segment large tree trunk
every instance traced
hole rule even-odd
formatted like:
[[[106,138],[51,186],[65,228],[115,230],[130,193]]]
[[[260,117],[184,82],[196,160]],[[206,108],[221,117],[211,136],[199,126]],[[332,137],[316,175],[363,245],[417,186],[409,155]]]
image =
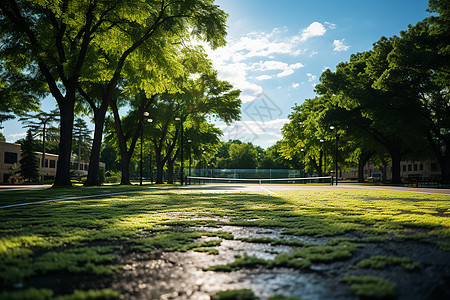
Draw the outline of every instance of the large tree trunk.
[[[156,163],[157,169],[156,184],[162,184],[163,182],[163,176],[164,162],[161,158],[161,153],[157,151],[161,149],[156,148]]]
[[[70,165],[72,142],[72,134],[74,118],[74,102],[64,98],[64,101],[59,101],[60,117],[60,133],[59,152],[58,165],[55,179],[54,186],[72,186],[70,178]]]
[[[126,153],[121,152],[121,172],[122,170],[121,179],[121,185],[131,185],[130,176],[130,160],[131,160],[129,155]]]
[[[174,182],[174,174],[175,176],[174,169],[174,165],[177,157],[178,157],[180,150],[180,148],[178,148],[173,157],[173,158],[168,157],[170,158],[167,160],[168,172],[168,182],[169,184],[173,184]]]
[[[102,104],[99,109],[94,109],[94,124],[95,122],[94,137],[90,157],[89,173],[86,181],[85,186],[97,186],[101,184],[99,181],[99,170],[100,156],[102,141],[105,118],[108,106],[109,101],[104,100]]]
[[[110,107],[112,108],[114,117],[115,124],[116,134],[118,140],[121,158],[121,168],[122,172],[121,177],[121,185],[131,185],[129,167],[131,159],[132,154],[134,150],[135,142],[135,138],[131,143],[129,151],[127,147],[127,142],[124,133],[122,129],[121,122],[119,114],[118,109],[115,102],[111,101]],[[141,130],[141,123],[136,130]]]
[[[168,176],[167,183],[169,184],[173,184],[174,182],[174,161],[173,161],[169,159],[167,162],[167,170]]]
[[[450,183],[450,141],[449,141],[445,143],[445,151],[441,161],[440,162],[441,174],[443,181],[443,183],[448,184]]]
[[[88,174],[87,179],[84,185],[87,186],[96,186],[101,185],[98,175],[99,173],[100,154],[101,150],[102,140],[104,124],[107,105],[105,109],[101,109],[96,111],[94,117],[95,128],[94,131],[94,137],[91,151],[90,156],[89,170]]]
[[[358,164],[358,183],[363,183],[365,182],[364,173],[364,167],[369,160],[373,155],[375,153],[371,152],[368,153],[362,152],[359,159]]]
[[[318,176],[322,176],[320,175],[321,173],[321,166],[320,162],[318,165],[316,159],[312,157],[309,157],[311,165],[318,175]]]
[[[391,156],[392,164],[392,183],[396,184],[400,184],[401,182],[400,169],[401,171],[401,161],[402,155],[399,150],[393,149],[389,151]]]

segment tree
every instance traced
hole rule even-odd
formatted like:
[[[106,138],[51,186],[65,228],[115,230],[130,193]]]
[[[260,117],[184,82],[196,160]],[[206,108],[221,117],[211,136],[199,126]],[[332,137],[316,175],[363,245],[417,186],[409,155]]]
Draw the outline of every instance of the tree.
[[[258,166],[259,169],[282,169],[297,168],[299,164],[295,161],[290,161],[284,158],[280,153],[282,145],[282,141],[277,141],[275,144],[269,147],[264,151],[262,153],[259,157]]]
[[[390,153],[392,164],[392,181],[400,184],[400,161],[406,154],[413,155],[415,151],[421,150],[416,146],[422,144],[421,135],[416,133],[421,132],[422,120],[418,112],[418,105],[416,100],[389,90],[381,90],[374,87],[376,81],[388,66],[387,57],[392,49],[393,40],[382,37],[375,45],[373,51],[352,55],[349,63],[342,63],[338,65],[335,72],[328,70],[321,75],[321,83],[316,88],[317,92],[334,100],[334,105],[344,109],[346,113],[346,122],[352,124],[351,132],[367,140],[368,137],[385,148]],[[412,118],[416,122],[411,122]]]
[[[192,73],[196,70],[189,64],[194,63],[198,66],[200,63],[200,70],[208,71],[195,80],[186,77],[178,79],[180,87],[177,93],[167,93],[155,94],[148,99],[143,92],[131,102],[133,108],[125,118],[120,118],[119,111],[114,100],[111,105],[114,116],[116,132],[122,160],[122,184],[129,184],[129,164],[144,123],[144,112],[148,112],[153,121],[152,125],[153,131],[149,134],[156,152],[157,178],[156,183],[162,183],[163,167],[168,164],[170,181],[173,177],[173,166],[178,156],[182,152],[178,141],[181,133],[179,124],[175,124],[175,118],[179,118],[182,123],[187,125],[186,121],[201,124],[206,116],[212,116],[223,120],[228,123],[239,118],[241,101],[239,98],[240,90],[233,90],[232,85],[217,78],[217,72],[209,70],[210,66],[208,62],[196,56],[193,60],[189,55],[185,60],[186,73]],[[185,158],[186,153],[182,153]]]
[[[49,90],[57,102],[60,110],[60,151],[55,185],[70,185],[70,156],[75,104],[77,100],[76,93],[87,94],[80,91],[80,82],[84,80],[92,80],[93,76],[106,87],[102,95],[98,111],[94,111],[97,126],[94,135],[91,164],[97,166],[99,155],[104,114],[114,94],[127,60],[134,55],[135,59],[148,57],[153,48],[152,37],[170,36],[174,35],[187,36],[189,32],[194,36],[209,43],[214,48],[224,44],[226,14],[209,0],[167,1],[108,0],[90,1],[71,0],[56,2],[10,0],[0,2],[0,23],[3,45],[2,49],[17,66],[21,63],[17,58],[26,57],[32,67],[30,71],[45,78]]]
[[[331,133],[324,118],[329,108],[327,98],[325,97],[317,97],[312,99],[308,99],[302,104],[293,107],[294,112],[289,115],[290,122],[285,124],[282,129],[283,135],[283,142],[280,151],[284,158],[290,160],[299,160],[308,172],[315,173],[319,176],[324,175],[325,155],[324,146],[325,141],[331,141]]]
[[[30,182],[34,182],[39,180],[39,173],[38,168],[39,162],[35,152],[34,151],[33,143],[34,143],[33,139],[32,130],[28,129],[26,138],[25,138],[24,142],[21,147],[21,151],[20,168],[20,173],[21,177]]]
[[[230,161],[229,168],[238,169],[255,169],[257,165],[257,151],[253,144],[249,143],[243,143],[241,144],[231,144],[229,149]]]
[[[80,118],[76,118],[74,125],[74,129],[73,144],[77,146],[73,151],[77,158],[78,162],[78,169],[81,165],[81,161],[88,161],[90,154],[91,147],[92,137],[91,138],[92,130],[88,130],[86,121]]]
[[[41,150],[42,154],[41,163],[41,167],[44,167],[45,163],[47,129],[48,131],[47,126],[51,125],[54,122],[58,120],[58,114],[59,114],[57,110],[53,110],[48,113],[40,110],[36,113],[26,113],[19,119],[22,123],[26,125],[26,128],[30,128],[32,131],[34,136],[38,135],[42,136],[42,146]],[[41,178],[44,179],[44,177]]]
[[[5,142],[6,142],[6,138],[5,137],[3,134],[3,133],[0,132],[0,141]]]
[[[105,163],[105,170],[108,171],[117,171],[120,169],[120,165],[117,161],[117,157],[118,157],[117,153],[114,148],[110,145],[105,145],[101,152],[101,161]]]
[[[41,82],[27,75],[27,69],[22,66],[14,66],[5,56],[4,51],[0,51],[0,102],[0,123],[9,119],[13,119],[16,115],[20,115],[29,111],[34,111],[38,109],[39,99],[43,96],[44,92],[43,86]]]
[[[445,29],[440,22],[443,16],[429,18],[413,26],[409,26],[408,30],[400,32],[400,37],[394,37],[393,47],[387,58],[389,65],[379,77],[374,86],[378,89],[386,90],[405,98],[413,99],[411,103],[416,103],[423,127],[419,133],[425,136],[431,151],[439,162],[442,176],[450,178],[450,101],[448,91],[448,83],[450,79],[450,55],[448,51],[448,44],[441,43],[443,39],[448,41],[448,37],[442,36],[441,31]]]

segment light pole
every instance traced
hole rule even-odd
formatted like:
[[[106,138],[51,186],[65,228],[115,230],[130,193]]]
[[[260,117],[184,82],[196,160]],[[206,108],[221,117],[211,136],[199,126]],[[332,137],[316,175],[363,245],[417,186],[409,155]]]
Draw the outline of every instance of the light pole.
[[[151,184],[153,183],[152,170],[152,150],[150,145],[149,152],[149,164],[150,180]],[[151,119],[147,119],[148,124],[153,122],[153,119],[149,118]]]
[[[183,120],[182,122],[181,118],[178,117],[174,119],[180,122],[180,160],[181,164],[180,169],[180,185],[183,186],[184,169],[184,165],[183,144],[184,140],[183,139]]]
[[[335,135],[336,133],[335,140],[335,171],[336,181],[336,185],[338,185],[338,139],[339,139],[337,127],[333,126],[330,126],[331,131],[332,130],[335,130]]]
[[[189,145],[189,177],[190,177],[191,177],[191,171],[192,157],[191,153],[192,141],[193,140],[189,139],[187,141]],[[189,178],[189,185],[190,183],[190,178]]]
[[[302,159],[303,175],[301,176],[305,177],[305,153],[303,148],[302,147],[301,151],[303,159]]]
[[[318,141],[321,143],[320,156],[319,167],[320,165],[320,173],[322,173],[318,175],[323,176],[323,172],[322,168],[323,166],[323,162],[324,158],[323,160],[324,153],[323,146],[324,141],[325,140],[321,139]]]
[[[142,121],[141,128],[140,145],[140,184],[138,185],[142,186],[143,185],[142,181],[143,177],[143,134],[144,124]],[[149,115],[149,113],[148,112],[144,112],[143,115],[144,117],[148,117]]]

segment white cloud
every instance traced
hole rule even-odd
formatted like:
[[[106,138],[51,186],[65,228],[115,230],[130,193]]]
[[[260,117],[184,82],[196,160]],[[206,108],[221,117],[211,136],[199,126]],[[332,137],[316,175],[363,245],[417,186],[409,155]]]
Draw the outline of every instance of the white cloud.
[[[293,83],[291,86],[294,88],[298,88],[300,84],[298,83]]]
[[[308,81],[311,82],[316,80],[317,78],[317,76],[310,73],[305,74],[308,76]]]
[[[295,70],[305,66],[301,63],[289,64],[283,62],[277,61],[260,61],[260,62],[252,64],[252,69],[256,71],[264,71],[279,70],[283,71],[279,73],[276,76],[280,78],[283,77],[293,74]]]
[[[234,127],[240,127],[240,133],[250,134],[255,135],[268,135],[274,137],[278,140],[282,138],[281,129],[283,125],[289,122],[289,119],[277,119],[268,121],[262,123],[257,121],[238,121],[234,122],[228,126],[226,124],[217,126],[224,132],[230,131]]]
[[[289,63],[292,58],[301,55],[317,55],[316,51],[302,47],[302,42],[312,37],[323,36],[329,28],[334,24],[314,22],[297,34],[289,35],[286,28],[275,28],[270,32],[263,32],[261,31],[248,33],[236,39],[229,39],[226,46],[217,49],[213,51],[208,47],[206,43],[199,42],[195,45],[203,46],[212,62],[214,69],[218,70],[219,78],[229,81],[234,87],[241,90],[241,101],[246,102],[255,100],[257,96],[263,92],[262,83],[263,81],[275,78],[282,78],[291,75],[298,69],[305,66],[301,63]],[[285,61],[287,55],[291,57],[290,61]]]
[[[318,36],[322,36],[325,34],[326,30],[326,29],[321,23],[317,22],[313,22],[305,29],[303,29],[301,34],[300,41],[305,41],[308,39],[312,37]]]
[[[351,46],[345,45],[344,44],[344,39],[340,40],[334,40],[333,43],[334,47],[333,51],[347,51],[350,47]]]
[[[21,132],[23,133],[8,134],[7,136],[8,140],[10,140],[17,141],[18,139],[25,138],[27,133],[25,132]]]
[[[331,29],[335,29],[336,28],[336,24],[328,22],[324,22],[324,24],[325,24]]]
[[[292,69],[288,69],[284,70],[284,71],[277,74],[277,77],[282,78],[280,77],[285,77],[293,74],[294,72],[294,70]]]
[[[255,77],[255,79],[261,81],[271,79],[273,78],[273,76],[267,75],[263,75]]]
[[[252,101],[256,99],[256,95],[261,94],[263,90],[261,86],[251,82],[247,78],[247,73],[250,67],[246,64],[241,62],[242,63],[226,64],[220,65],[218,68],[221,79],[229,82],[236,88],[241,90],[241,100],[244,102]]]

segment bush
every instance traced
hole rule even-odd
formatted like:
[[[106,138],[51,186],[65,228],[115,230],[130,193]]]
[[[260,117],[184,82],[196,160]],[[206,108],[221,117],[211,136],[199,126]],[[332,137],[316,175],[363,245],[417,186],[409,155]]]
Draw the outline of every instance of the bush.
[[[100,166],[99,165],[98,176],[98,180],[100,184],[106,183],[105,182],[105,168]]]
[[[115,171],[107,171],[105,174],[104,184],[105,183],[120,183],[121,179],[121,172],[119,171],[113,172]]]

